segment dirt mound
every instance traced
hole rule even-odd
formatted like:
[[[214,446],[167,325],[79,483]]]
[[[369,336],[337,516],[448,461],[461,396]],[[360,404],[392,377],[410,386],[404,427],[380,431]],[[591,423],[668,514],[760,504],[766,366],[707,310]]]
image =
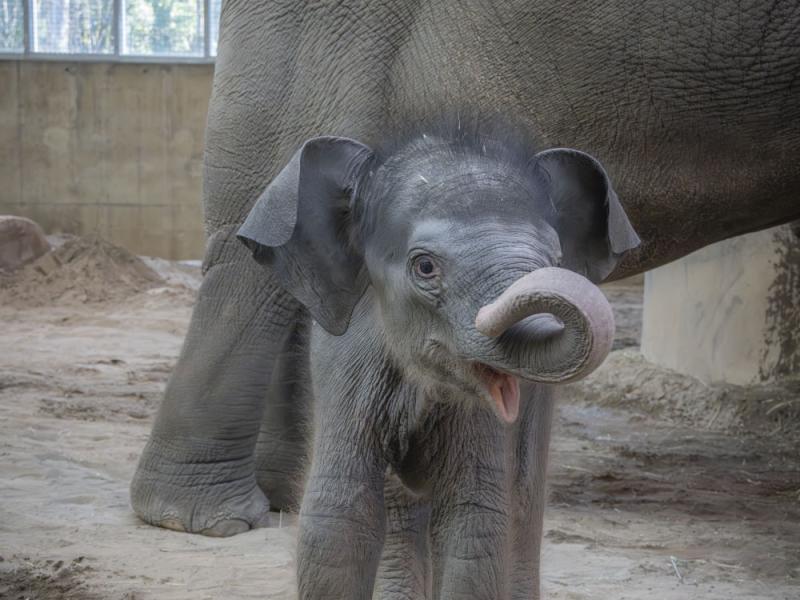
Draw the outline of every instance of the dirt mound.
[[[0,277],[0,304],[22,307],[41,306],[56,303],[91,303],[122,300],[132,295],[165,284],[164,279],[141,259],[126,250],[95,235],[73,238],[36,260],[6,276]]]
[[[613,351],[602,366],[587,378],[570,386],[573,398],[593,405],[614,407],[637,411],[685,425],[703,429],[733,432],[739,431],[762,434],[782,433],[800,436],[800,378],[788,378],[780,382],[740,386],[729,384],[707,384],[693,377],[679,373],[649,362],[636,349]]]

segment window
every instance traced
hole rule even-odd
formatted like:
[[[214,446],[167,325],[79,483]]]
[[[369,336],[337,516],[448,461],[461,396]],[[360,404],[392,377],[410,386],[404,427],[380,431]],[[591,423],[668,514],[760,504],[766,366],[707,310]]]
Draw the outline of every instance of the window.
[[[124,18],[124,42],[122,52],[126,54],[139,55],[169,55],[204,56],[204,23],[203,12],[204,2],[200,0],[124,0],[125,7]]]
[[[22,55],[32,58],[85,57],[101,60],[106,57],[110,60],[164,59],[209,60],[216,55],[220,13],[223,0],[0,0],[0,56],[12,57]]]
[[[0,0],[0,52],[20,52],[24,51],[24,15],[23,0]]]
[[[210,25],[210,52],[212,56],[216,56],[217,52],[217,42],[219,34],[219,23],[222,0],[210,0],[210,9],[209,13]]]
[[[113,35],[113,0],[33,0],[32,5],[32,48],[33,52],[52,53],[75,53],[102,54],[114,52]]]

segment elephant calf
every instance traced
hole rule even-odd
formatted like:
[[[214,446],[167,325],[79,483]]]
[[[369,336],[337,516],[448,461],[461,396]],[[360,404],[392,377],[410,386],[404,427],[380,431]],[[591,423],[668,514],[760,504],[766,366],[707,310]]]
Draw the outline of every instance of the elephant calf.
[[[602,361],[611,347],[614,325],[609,304],[594,283],[608,275],[621,255],[639,243],[602,166],[591,156],[568,148],[535,152],[502,136],[456,129],[448,133],[412,136],[382,152],[341,136],[308,139],[259,198],[238,234],[256,258],[306,310],[301,319],[314,318],[309,335],[299,337],[293,351],[299,362],[309,361],[313,414],[312,454],[299,515],[298,582],[301,599],[370,599],[376,585],[384,598],[470,598],[491,600],[538,597],[538,567],[552,401],[551,385],[584,377]]]

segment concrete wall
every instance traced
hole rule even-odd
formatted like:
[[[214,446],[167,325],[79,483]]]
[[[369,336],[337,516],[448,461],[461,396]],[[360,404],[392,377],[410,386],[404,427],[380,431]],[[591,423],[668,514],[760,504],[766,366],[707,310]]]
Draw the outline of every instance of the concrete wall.
[[[651,361],[697,377],[704,381],[744,384],[777,379],[800,373],[800,238],[795,227],[785,226],[750,234],[715,244],[646,274],[642,342],[642,352]]]
[[[201,171],[204,131],[214,65],[159,65],[25,61],[0,61],[0,213],[29,216],[50,232],[86,233],[95,231],[137,253],[177,259],[202,258],[204,244],[201,201]]]

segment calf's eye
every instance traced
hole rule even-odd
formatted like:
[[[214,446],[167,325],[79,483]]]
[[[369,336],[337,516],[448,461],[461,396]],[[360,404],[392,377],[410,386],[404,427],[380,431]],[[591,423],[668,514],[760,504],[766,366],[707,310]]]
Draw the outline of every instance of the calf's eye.
[[[431,257],[427,255],[420,255],[414,259],[414,270],[417,275],[425,279],[429,279],[437,276],[439,271],[437,265]]]

